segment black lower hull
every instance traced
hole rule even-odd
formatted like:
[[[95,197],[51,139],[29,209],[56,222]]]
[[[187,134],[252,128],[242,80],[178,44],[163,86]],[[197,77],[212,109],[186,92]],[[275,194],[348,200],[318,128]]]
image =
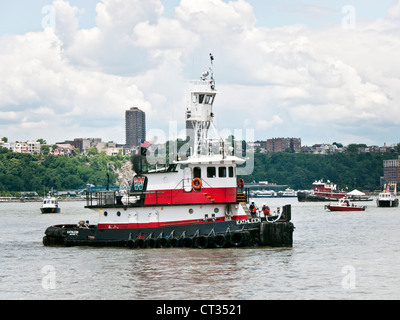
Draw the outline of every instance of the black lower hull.
[[[377,198],[377,207],[398,207],[399,203],[399,201],[398,199],[390,200],[378,200]]]
[[[61,212],[61,209],[59,208],[42,208],[40,209],[42,214],[46,214],[59,213]]]
[[[298,192],[298,193],[297,197],[299,202],[303,202],[320,201],[334,201],[340,199],[338,198],[326,197],[308,193],[302,192]]]
[[[47,228],[43,242],[44,246],[76,246],[109,247],[148,248],[182,247],[193,248],[219,248],[232,247],[255,246],[291,247],[293,243],[293,236],[294,225],[289,221],[268,222],[265,218],[250,218],[244,220],[206,223],[201,225],[196,224],[192,225],[163,227],[140,229],[99,229],[95,226],[80,227],[76,225],[66,225],[54,226]]]
[[[326,196],[307,192],[299,191],[297,195],[298,201],[301,202],[328,202],[337,201],[340,199],[344,197],[344,195]],[[346,196],[352,201],[372,201],[373,199],[368,197],[362,196]]]

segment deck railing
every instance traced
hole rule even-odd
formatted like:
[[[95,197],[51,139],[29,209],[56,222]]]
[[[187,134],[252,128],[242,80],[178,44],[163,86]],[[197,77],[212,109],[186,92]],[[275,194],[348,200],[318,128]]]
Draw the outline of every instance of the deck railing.
[[[87,192],[86,197],[86,207],[102,207],[125,206],[161,205],[200,203],[226,203],[247,202],[248,196],[241,192],[231,188],[219,188],[204,187],[204,184],[202,189],[196,192],[185,192],[183,188],[177,188],[170,190],[161,190],[151,191],[131,192],[109,191],[99,191]]]

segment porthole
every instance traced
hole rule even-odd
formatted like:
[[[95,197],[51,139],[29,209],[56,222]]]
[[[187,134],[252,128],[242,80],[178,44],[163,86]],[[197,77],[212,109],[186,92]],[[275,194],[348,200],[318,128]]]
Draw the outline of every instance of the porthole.
[[[120,215],[121,217],[121,212],[119,210],[117,213],[118,218]]]
[[[108,213],[106,210],[104,213],[105,218],[106,216],[107,218]]]
[[[218,213],[219,212],[219,208],[215,208],[214,211],[216,213]]]
[[[192,212],[194,212],[192,208],[190,210],[189,208],[189,213],[192,214],[194,213]]]

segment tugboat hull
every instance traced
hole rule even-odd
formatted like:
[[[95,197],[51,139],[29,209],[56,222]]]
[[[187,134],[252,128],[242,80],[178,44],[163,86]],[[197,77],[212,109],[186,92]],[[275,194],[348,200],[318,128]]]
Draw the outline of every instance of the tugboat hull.
[[[68,246],[115,247],[140,248],[155,248],[178,247],[197,248],[201,249],[210,248],[257,246],[291,247],[293,242],[292,238],[294,226],[286,217],[286,215],[282,215],[281,219],[277,221],[269,220],[265,218],[252,218],[234,221],[212,222],[201,225],[196,224],[190,225],[136,229],[98,229],[97,226],[80,223],[76,225],[58,225],[47,228],[43,242],[44,246]],[[283,208],[290,214],[290,205]]]
[[[47,207],[49,208],[40,208],[42,214],[47,214],[60,213],[61,211],[61,209],[59,208],[51,208]]]
[[[298,201],[301,202],[319,202],[326,201],[324,202],[332,201],[336,201],[346,195],[344,194],[332,194],[328,196],[329,195],[321,195],[313,193],[310,193],[299,191],[297,195]]]

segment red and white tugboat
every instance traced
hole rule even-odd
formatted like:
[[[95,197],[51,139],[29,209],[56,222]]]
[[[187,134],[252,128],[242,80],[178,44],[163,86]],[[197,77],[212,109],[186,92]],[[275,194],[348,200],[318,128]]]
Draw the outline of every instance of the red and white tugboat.
[[[344,197],[346,197],[347,193],[343,191],[337,191],[337,185],[329,181],[325,182],[322,179],[313,183],[313,192],[301,191],[297,192],[298,202],[317,201],[333,201],[338,200]]]
[[[60,225],[47,228],[43,241],[44,245],[85,246],[116,246],[134,248],[175,247],[217,248],[233,246],[292,246],[293,225],[290,221],[291,211],[290,205],[284,206],[278,217],[252,217],[247,206],[243,180],[238,178],[236,172],[237,165],[243,164],[245,160],[226,152],[222,138],[215,140],[209,138],[209,130],[214,130],[213,117],[213,104],[217,94],[212,68],[213,56],[211,60],[210,72],[204,73],[200,80],[195,81],[186,112],[186,118],[191,121],[194,132],[194,141],[191,154],[186,160],[178,160],[161,169],[146,171],[134,163],[135,174],[129,194],[123,194],[116,191],[88,192],[86,208],[96,211],[100,217],[96,226],[83,221],[75,225]]]

